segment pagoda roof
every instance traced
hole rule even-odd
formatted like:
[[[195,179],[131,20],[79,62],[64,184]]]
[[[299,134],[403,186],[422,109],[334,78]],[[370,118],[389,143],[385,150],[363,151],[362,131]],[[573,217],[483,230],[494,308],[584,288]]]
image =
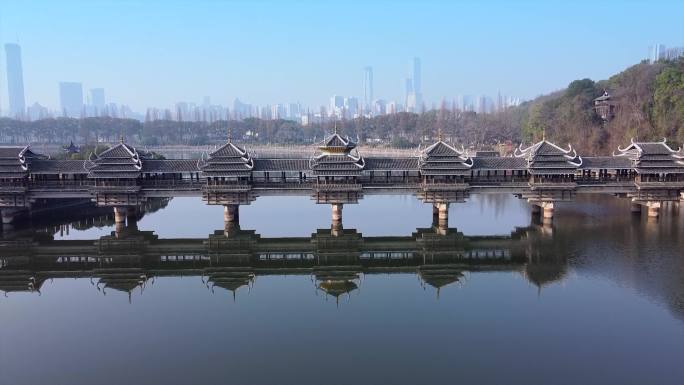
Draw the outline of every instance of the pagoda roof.
[[[88,178],[118,178],[133,179],[137,178],[141,175],[142,165],[141,157],[135,148],[128,145],[122,141],[99,154],[91,154],[89,161],[84,165],[88,171]]]
[[[254,162],[250,154],[244,149],[235,144],[231,141],[230,141],[208,154],[206,159],[202,158],[198,163],[199,168],[205,176],[212,177],[241,176],[248,176],[254,167]]]
[[[522,143],[515,151],[514,156],[518,158],[522,158],[527,160],[527,166],[531,174],[556,174],[569,172],[582,166],[583,160],[569,144],[568,149],[564,149],[544,139],[526,148],[522,148]]]
[[[335,148],[344,149],[351,149],[356,147],[356,143],[352,141],[349,137],[343,137],[336,132],[325,138],[320,144],[319,147],[321,149],[331,149]]]
[[[625,148],[618,148],[618,153],[614,156],[628,158],[631,162],[633,167],[637,173],[684,173],[684,153],[681,147],[677,150],[672,149],[666,142],[666,138],[659,142],[637,142],[632,139],[630,144]]]
[[[474,163],[473,158],[467,156],[464,149],[459,150],[440,139],[435,143],[424,149],[421,153],[419,160],[419,167],[422,174],[429,175],[442,175],[463,174],[469,172]]]
[[[611,99],[611,97],[607,91],[603,91],[605,92],[600,96],[594,99],[595,103],[596,102],[606,101]]]
[[[31,150],[29,145],[25,146],[16,146],[0,147],[0,178],[10,178],[17,179],[26,177],[30,168],[31,163],[35,160],[47,159],[49,157],[35,153]]]
[[[310,158],[309,166],[315,175],[342,176],[352,176],[357,175],[365,168],[365,161],[361,156],[356,149],[356,144],[349,139],[348,137],[344,138],[335,132],[324,140],[318,148],[320,150]]]

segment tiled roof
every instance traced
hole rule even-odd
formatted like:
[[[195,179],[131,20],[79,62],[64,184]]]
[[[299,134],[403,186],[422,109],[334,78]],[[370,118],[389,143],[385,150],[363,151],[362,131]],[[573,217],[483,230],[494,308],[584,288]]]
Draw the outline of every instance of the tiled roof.
[[[136,178],[140,176],[142,167],[142,162],[140,157],[135,149],[122,142],[121,142],[97,155],[96,154],[94,159],[86,163],[86,167],[89,171],[88,178]]]
[[[36,160],[31,163],[30,173],[39,174],[87,174],[88,172],[84,166],[86,161],[80,160]]]
[[[631,163],[628,158],[620,157],[608,156],[606,157],[587,157],[583,158],[582,169],[627,169],[631,168]]]
[[[309,171],[309,159],[263,159],[255,158],[254,161],[254,171]]]
[[[0,173],[2,178],[23,178],[27,176],[31,163],[37,160],[46,158],[45,156],[34,153],[30,150],[28,146],[22,147],[18,147],[0,147]]]
[[[527,159],[527,166],[531,174],[549,174],[553,172],[563,173],[567,173],[574,169],[576,169],[582,165],[582,159],[570,145],[567,150],[543,139],[543,140],[524,149],[520,147],[515,150],[515,157]]]
[[[190,173],[199,171],[197,160],[178,160],[175,159],[171,160],[145,160],[142,162],[143,166],[142,171],[144,173]]]
[[[237,176],[248,176],[251,172],[254,166],[254,162],[249,153],[244,149],[230,141],[209,154],[207,160],[201,160],[198,164],[200,169],[205,176],[212,177]]]
[[[440,140],[423,150],[420,157],[419,167],[422,173],[426,175],[443,175],[464,174],[468,173],[473,165],[473,159],[465,155],[463,152]]]
[[[344,138],[338,134],[334,133],[326,138],[324,140],[321,144],[321,147],[340,147],[344,148],[349,147],[353,147],[356,145],[348,137]]]
[[[419,161],[418,157],[399,158],[379,157],[369,157],[365,159],[366,163],[365,170],[373,170],[384,171],[397,170],[414,171],[419,169]]]
[[[527,168],[527,164],[526,160],[521,158],[507,157],[476,157],[472,159],[474,162],[473,169],[486,169],[493,170],[491,169],[502,170],[524,170]]]
[[[248,154],[246,150],[236,145],[232,141],[223,145],[209,154],[209,158],[220,158],[224,157],[231,158],[235,157],[239,158],[243,157]]]
[[[684,153],[681,148],[676,151],[667,145],[666,141],[658,142],[636,142],[632,140],[629,146],[625,148],[618,148],[619,152],[617,156],[629,159],[633,168],[639,173],[684,173]]]
[[[365,166],[365,161],[358,153],[355,149],[355,143],[348,139],[342,138],[339,134],[335,133],[325,139],[319,149],[316,155],[310,159],[309,166],[315,175],[358,175]]]

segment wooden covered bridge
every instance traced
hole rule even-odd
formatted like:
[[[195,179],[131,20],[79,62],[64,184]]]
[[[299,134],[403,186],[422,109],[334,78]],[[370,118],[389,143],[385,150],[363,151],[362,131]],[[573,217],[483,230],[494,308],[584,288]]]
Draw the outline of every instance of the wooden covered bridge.
[[[555,202],[571,200],[581,193],[604,193],[632,199],[634,211],[646,205],[649,216],[658,216],[662,202],[678,202],[684,198],[684,150],[671,148],[665,140],[658,142],[632,142],[609,156],[582,157],[570,146],[564,148],[545,140],[526,147],[520,146],[511,157],[485,156],[469,156],[465,150],[440,140],[412,156],[398,157],[364,157],[349,138],[334,133],[320,143],[310,158],[295,157],[261,158],[230,140],[212,152],[192,160],[172,159],[156,160],[123,141],[87,160],[53,160],[26,147],[0,147],[0,207],[4,224],[9,222],[38,199],[88,198],[100,206],[113,207],[118,222],[125,222],[125,215],[152,197],[198,196],[210,205],[223,205],[226,223],[239,220],[239,207],[265,195],[308,195],[318,204],[331,204],[333,228],[341,226],[343,205],[357,202],[366,194],[414,194],[427,203],[432,204],[434,217],[444,228],[448,228],[448,207],[450,203],[462,202],[472,194],[497,193],[514,194],[531,203],[546,221],[551,221]]]

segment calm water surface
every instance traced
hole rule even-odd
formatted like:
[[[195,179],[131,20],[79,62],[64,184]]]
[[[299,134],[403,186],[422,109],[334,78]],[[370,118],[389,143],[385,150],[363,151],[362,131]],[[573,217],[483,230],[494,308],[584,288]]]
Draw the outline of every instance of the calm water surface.
[[[63,268],[54,254],[51,258],[4,252],[6,263],[0,271],[15,280],[24,273],[40,277],[39,290],[11,290],[0,298],[0,384],[157,384],[227,383],[244,384],[451,384],[455,383],[548,384],[608,383],[627,384],[684,384],[684,213],[669,211],[656,220],[631,215],[628,202],[609,197],[586,198],[558,207],[553,228],[533,225],[527,203],[508,196],[475,196],[466,203],[451,205],[450,224],[474,243],[469,246],[423,246],[417,266],[400,253],[374,263],[353,246],[338,246],[336,253],[320,249],[300,262],[272,255],[274,262],[242,260],[243,268],[210,273],[226,262],[233,244],[204,259],[191,262],[158,263],[159,256],[141,253],[122,262],[117,267],[145,271],[144,283],[123,288],[120,270],[101,271],[76,263]],[[311,234],[330,227],[330,206],[313,204],[308,198],[261,198],[240,210],[241,230],[254,230],[260,238],[256,242],[287,253],[296,244],[311,244]],[[344,206],[344,227],[362,235],[365,244],[389,249],[431,225],[431,209],[412,197],[367,197],[358,204]],[[206,240],[224,228],[222,207],[204,205],[199,199],[172,199],[164,209],[145,214],[138,222],[138,230],[151,231],[162,240]],[[89,247],[115,229],[109,225],[54,234],[54,241],[43,244]],[[448,255],[471,256],[489,248],[503,259],[456,263]],[[5,239],[39,239],[46,226],[30,231],[5,232]],[[487,243],[490,235],[503,235],[494,246],[473,246]],[[247,284],[233,286],[249,270]],[[283,266],[302,266],[284,273]],[[438,254],[446,260],[432,260]]]

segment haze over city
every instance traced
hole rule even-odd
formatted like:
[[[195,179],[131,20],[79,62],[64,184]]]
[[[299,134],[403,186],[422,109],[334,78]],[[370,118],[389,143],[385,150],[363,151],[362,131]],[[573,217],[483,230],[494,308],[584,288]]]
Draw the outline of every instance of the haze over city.
[[[300,103],[315,110],[330,103],[331,95],[364,98],[364,67],[373,67],[373,97],[405,104],[406,78],[413,77],[413,57],[420,58],[422,69],[422,102],[429,108],[444,99],[453,100],[463,95],[487,95],[495,99],[499,93],[523,100],[566,86],[569,81],[587,76],[598,80],[647,58],[649,46],[662,43],[666,46],[684,46],[683,4],[672,1],[667,12],[647,2],[578,2],[571,4],[525,2],[512,9],[500,3],[384,2],[317,3],[243,2],[163,2],[65,2],[32,1],[26,2],[3,2],[0,6],[0,39],[4,43],[18,43],[21,47],[26,106],[36,102],[54,111],[60,108],[58,82],[82,82],[85,100],[93,87],[106,89],[107,102],[125,104],[142,113],[149,107],[171,108],[180,101],[202,104],[208,95],[212,104],[232,105],[235,98],[253,104]],[[2,112],[9,108],[3,56]],[[651,20],[659,20],[647,29],[632,28]]]

